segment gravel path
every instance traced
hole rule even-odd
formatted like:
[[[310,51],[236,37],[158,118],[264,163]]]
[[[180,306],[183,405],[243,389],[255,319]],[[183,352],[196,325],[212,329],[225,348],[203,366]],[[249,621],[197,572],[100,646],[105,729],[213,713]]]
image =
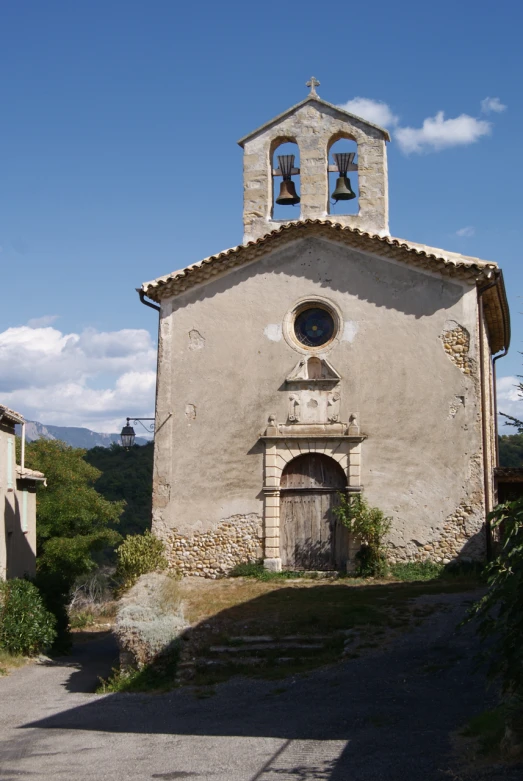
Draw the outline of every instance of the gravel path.
[[[274,682],[237,678],[214,688],[213,693],[182,689],[163,695],[93,695],[98,675],[107,676],[117,653],[110,636],[78,647],[73,656],[51,663],[25,667],[0,680],[0,781],[92,780],[194,779],[198,781],[390,781],[522,781],[523,768],[492,767],[472,772],[461,768],[452,753],[450,734],[475,714],[490,706],[493,694],[486,692],[483,676],[475,671],[470,649],[474,647],[472,629],[455,630],[472,594],[426,596],[421,601],[445,604],[413,631],[397,639],[388,649],[301,676]]]

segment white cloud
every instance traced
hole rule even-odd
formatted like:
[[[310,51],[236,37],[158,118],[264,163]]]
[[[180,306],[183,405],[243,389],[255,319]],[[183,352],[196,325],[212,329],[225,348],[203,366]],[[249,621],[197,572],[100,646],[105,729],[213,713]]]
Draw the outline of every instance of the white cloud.
[[[497,378],[497,395],[498,411],[523,420],[523,398],[519,390],[519,385],[520,379],[515,376],[506,376]],[[505,434],[516,433],[516,429],[506,425],[505,419],[500,417],[499,424],[500,428],[500,432]]]
[[[475,142],[483,136],[491,134],[491,125],[488,121],[475,118],[466,114],[461,115],[455,118],[445,119],[444,112],[440,110],[436,115],[425,119],[421,128],[398,127],[394,134],[401,149],[407,154],[415,152],[420,153],[426,151],[437,151],[455,146],[467,145]]]
[[[39,328],[49,326],[59,318],[59,315],[45,315],[43,317],[29,319],[26,325],[31,328]]]
[[[506,105],[502,103],[498,97],[487,97],[481,101],[481,109],[483,113],[491,113],[489,112],[501,113],[508,109]]]
[[[102,432],[118,431],[127,415],[151,415],[154,407],[156,351],[148,331],[135,329],[105,332],[88,329],[80,334],[66,334],[52,327],[22,327],[8,329],[0,334],[0,401],[21,412],[29,419],[38,420],[44,424],[84,426]]]
[[[456,235],[459,237],[464,237],[468,238],[474,236],[475,234],[475,228],[472,226],[466,226],[456,231]]]
[[[356,97],[343,104],[340,104],[340,108],[377,125],[384,127],[388,127],[397,125],[399,118],[395,115],[386,103],[368,98],[360,97]]]

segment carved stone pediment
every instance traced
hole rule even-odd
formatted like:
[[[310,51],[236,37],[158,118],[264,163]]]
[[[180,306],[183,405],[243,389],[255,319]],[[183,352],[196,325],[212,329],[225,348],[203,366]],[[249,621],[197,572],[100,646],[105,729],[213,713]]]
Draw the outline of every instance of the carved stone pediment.
[[[298,387],[329,387],[336,384],[341,380],[341,376],[327,360],[313,356],[313,357],[301,359],[298,363],[286,378],[286,383],[291,386]]]

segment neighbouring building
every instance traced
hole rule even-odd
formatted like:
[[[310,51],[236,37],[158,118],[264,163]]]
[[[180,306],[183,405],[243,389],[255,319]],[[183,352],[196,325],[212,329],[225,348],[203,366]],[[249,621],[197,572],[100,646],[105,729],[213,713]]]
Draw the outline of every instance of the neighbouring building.
[[[0,511],[2,515],[0,519],[0,579],[34,576],[36,561],[36,486],[41,483],[46,484],[44,475],[38,471],[26,469],[24,465],[25,435],[25,420],[20,414],[0,404]],[[21,424],[22,428],[21,464],[16,464],[15,424]]]
[[[340,569],[351,563],[358,546],[338,524],[332,511],[342,492],[360,492],[394,519],[388,545],[394,561],[482,559],[489,543],[486,515],[495,503],[496,427],[494,360],[508,351],[510,320],[502,273],[498,264],[391,237],[388,224],[387,131],[320,99],[313,78],[309,96],[239,141],[244,154],[244,243],[145,284],[139,290],[142,301],[160,310],[153,502],[153,532],[167,542],[171,565],[184,572],[213,578],[227,573],[236,563],[263,558],[267,568]],[[330,202],[331,176],[337,177],[334,195],[347,208],[358,202],[354,214],[341,214]],[[295,143],[295,156],[278,155],[278,146]],[[287,219],[275,212],[289,206]]]

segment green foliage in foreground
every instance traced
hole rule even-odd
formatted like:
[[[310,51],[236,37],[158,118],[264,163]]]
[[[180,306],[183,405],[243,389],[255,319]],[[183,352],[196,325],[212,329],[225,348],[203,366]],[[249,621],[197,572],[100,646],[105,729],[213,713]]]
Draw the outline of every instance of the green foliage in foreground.
[[[384,541],[391,528],[392,519],[386,516],[379,508],[370,506],[365,497],[361,495],[348,496],[340,493],[340,505],[333,510],[340,523],[346,527],[350,533],[362,543],[356,557],[358,563],[357,574],[364,577],[370,576],[379,577],[384,576],[388,571]]]
[[[515,501],[498,505],[489,516],[492,528],[501,530],[501,548],[498,556],[486,569],[488,588],[486,595],[473,606],[469,618],[479,617],[479,630],[480,636],[493,642],[488,651],[490,675],[501,680],[504,693],[523,693],[523,545],[523,498]]]
[[[66,608],[75,580],[97,567],[96,556],[109,547],[116,545],[122,537],[112,528],[117,522],[124,508],[124,502],[110,502],[96,491],[93,485],[101,473],[85,461],[86,450],[73,448],[58,440],[40,440],[30,442],[26,449],[26,463],[28,467],[44,472],[47,479],[47,487],[39,486],[37,490],[37,571],[36,582],[42,594],[47,608],[57,617],[59,638],[66,639],[68,630],[68,618]],[[66,650],[64,642],[60,650]]]
[[[10,654],[31,656],[46,650],[53,645],[56,635],[55,625],[57,620],[45,607],[41,596],[35,585],[26,580],[13,579],[0,582],[0,648]]]
[[[115,577],[123,591],[134,585],[140,576],[147,573],[167,569],[168,563],[164,555],[165,547],[162,541],[147,531],[143,534],[128,536],[120,545],[117,550],[117,564]]]
[[[151,527],[152,499],[152,481],[154,444],[152,442],[142,446],[135,445],[127,450],[115,444],[108,448],[96,447],[86,451],[85,460],[101,472],[93,487],[108,501],[125,501],[125,507],[118,524],[118,530],[123,536],[141,534]]]

